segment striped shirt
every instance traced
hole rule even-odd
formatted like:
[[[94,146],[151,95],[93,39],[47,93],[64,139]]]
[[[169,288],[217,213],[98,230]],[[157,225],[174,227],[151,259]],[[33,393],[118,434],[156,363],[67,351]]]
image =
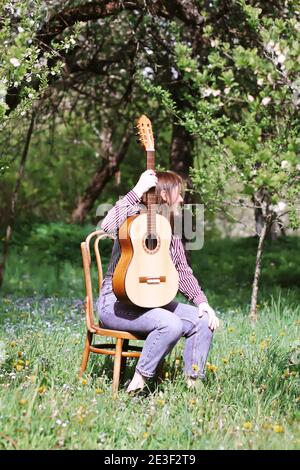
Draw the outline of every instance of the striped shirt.
[[[179,291],[190,301],[197,305],[203,302],[208,302],[206,297],[193,273],[192,269],[188,264],[181,239],[172,234],[170,246],[170,255],[179,276]],[[118,201],[112,209],[110,209],[105,217],[102,221],[100,226],[102,230],[116,236],[118,229],[129,216],[139,213],[141,209],[139,204],[141,200],[137,195],[134,190],[130,190],[123,198]],[[114,241],[111,257],[106,274],[103,280],[102,287],[105,286],[105,292],[112,291],[112,279],[115,268],[119,260],[121,253],[118,237]]]

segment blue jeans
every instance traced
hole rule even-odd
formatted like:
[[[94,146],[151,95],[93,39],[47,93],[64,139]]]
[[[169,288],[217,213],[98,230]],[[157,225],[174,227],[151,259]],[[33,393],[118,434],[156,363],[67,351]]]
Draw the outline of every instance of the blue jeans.
[[[96,304],[99,318],[104,328],[131,332],[146,337],[144,344],[136,369],[139,373],[148,378],[153,377],[159,364],[175,345],[182,336],[186,338],[184,352],[184,373],[191,378],[205,378],[204,370],[212,339],[213,333],[208,326],[208,316],[206,312],[200,319],[198,313],[198,307],[173,301],[161,307],[153,308],[144,308],[133,305],[128,305],[118,300],[110,286],[106,284],[102,289]]]

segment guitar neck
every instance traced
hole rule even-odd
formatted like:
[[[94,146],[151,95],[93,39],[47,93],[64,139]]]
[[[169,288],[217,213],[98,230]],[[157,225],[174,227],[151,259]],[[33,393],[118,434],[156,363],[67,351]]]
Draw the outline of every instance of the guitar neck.
[[[155,216],[155,209],[154,204],[156,203],[155,188],[150,188],[147,193],[146,200],[147,198],[147,219],[148,233],[155,233],[156,231]],[[147,170],[154,170],[155,172],[155,151],[153,150],[147,150]]]

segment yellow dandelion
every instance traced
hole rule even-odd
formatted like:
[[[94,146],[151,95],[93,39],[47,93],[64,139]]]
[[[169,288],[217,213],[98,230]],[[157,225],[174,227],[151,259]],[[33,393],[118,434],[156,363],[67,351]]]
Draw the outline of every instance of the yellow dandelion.
[[[20,399],[19,402],[20,405],[23,406],[27,403],[27,400],[25,399]]]
[[[193,364],[192,367],[193,371],[197,372],[199,370],[199,366],[197,364]]]
[[[196,403],[196,399],[193,398],[189,400],[189,402],[190,406],[194,406]]]
[[[283,426],[279,425],[280,424],[275,424],[273,427],[273,431],[276,433],[283,433],[284,431],[284,430]]]
[[[145,438],[145,440],[148,436],[148,432],[144,432],[143,434],[143,438]]]
[[[40,386],[38,389],[38,393],[40,394],[44,394],[46,390],[46,386],[42,385],[44,386]]]
[[[215,365],[208,363],[207,364],[207,368],[209,372],[216,373],[218,369],[219,368]]]
[[[225,364],[228,364],[229,360],[228,358],[222,358],[222,362]]]
[[[283,378],[287,379],[288,378],[290,377],[290,373],[289,369],[285,369],[287,370],[284,370],[282,377]]]
[[[176,366],[179,366],[181,361],[180,362],[180,358],[176,358],[175,363]]]
[[[260,344],[260,350],[264,351],[267,347],[268,345],[268,341],[266,340],[262,340]]]
[[[230,333],[235,332],[235,328],[233,327],[228,327],[227,331]]]
[[[82,385],[86,385],[87,383],[87,379],[82,379],[81,382]]]
[[[22,357],[23,356],[23,352],[22,351],[18,351],[17,355],[18,353],[18,357]]]
[[[17,342],[15,341],[11,341],[10,344],[11,347],[15,347],[17,344]]]
[[[253,429],[253,425],[252,422],[248,421],[246,421],[245,423],[244,421],[243,428],[245,430],[251,430]]]
[[[20,358],[17,362],[18,365],[24,365],[24,361],[21,359]]]
[[[96,388],[95,393],[98,394],[102,394],[104,391],[100,388]]]
[[[159,399],[158,398],[157,403],[159,406],[163,406],[165,404],[165,400],[161,399]]]
[[[164,374],[166,379],[169,378],[169,372],[166,371],[165,374]]]
[[[266,422],[264,423],[263,423],[261,427],[262,427],[263,430],[269,430],[273,428],[272,424]]]
[[[256,335],[255,334],[251,334],[250,337],[250,341],[251,343],[255,343],[257,338],[256,339]]]
[[[22,370],[23,368],[23,366],[19,364],[18,363],[15,367],[15,368],[18,372]]]
[[[31,361],[27,360],[25,362],[25,366],[29,366],[30,362]]]

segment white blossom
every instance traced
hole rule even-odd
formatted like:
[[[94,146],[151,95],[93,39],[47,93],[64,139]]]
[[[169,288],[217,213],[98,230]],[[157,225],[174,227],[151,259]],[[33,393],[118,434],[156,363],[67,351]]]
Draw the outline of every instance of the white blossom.
[[[224,90],[224,92],[226,95],[229,94],[230,90],[229,86],[228,88],[227,86]]]
[[[284,54],[280,54],[277,58],[277,62],[279,63],[283,63],[286,59],[285,55]]]
[[[211,95],[213,91],[211,88],[205,88],[202,92],[203,97],[207,97]]]
[[[177,70],[173,67],[171,67],[172,77],[172,78],[176,80],[178,78],[179,74]]]
[[[287,160],[283,160],[282,162],[281,160],[281,168],[284,169],[288,169],[290,168],[290,164]]]
[[[16,58],[12,58],[11,57],[10,62],[14,67],[19,67],[20,65],[20,61]]]
[[[264,97],[261,102],[262,105],[264,106],[268,105],[271,100],[271,98],[269,97]]]
[[[253,96],[249,94],[248,96],[248,100],[249,102],[253,102],[254,101],[254,97]]]
[[[154,72],[152,68],[150,67],[145,67],[142,72],[143,75],[147,78],[153,78],[154,76]]]

